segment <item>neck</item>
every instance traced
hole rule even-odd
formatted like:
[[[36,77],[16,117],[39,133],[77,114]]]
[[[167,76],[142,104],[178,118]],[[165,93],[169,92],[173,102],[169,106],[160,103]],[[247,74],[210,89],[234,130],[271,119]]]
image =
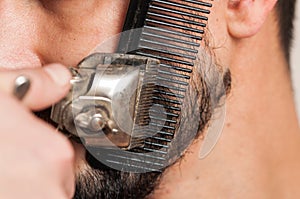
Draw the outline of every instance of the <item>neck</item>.
[[[290,198],[289,193],[293,193],[293,198],[300,197],[298,186],[300,177],[300,157],[298,153],[300,149],[300,139],[299,128],[294,104],[293,95],[288,69],[288,65],[281,50],[276,34],[272,35],[265,35],[266,32],[277,32],[269,29],[274,29],[275,25],[267,22],[263,29],[254,37],[234,43],[233,54],[235,55],[231,60],[232,84],[232,89],[227,101],[227,114],[225,126],[221,137],[217,145],[209,156],[202,160],[197,157],[201,146],[201,141],[197,141],[190,147],[189,151],[182,160],[168,169],[165,173],[158,188],[151,197],[156,198],[251,198]]]

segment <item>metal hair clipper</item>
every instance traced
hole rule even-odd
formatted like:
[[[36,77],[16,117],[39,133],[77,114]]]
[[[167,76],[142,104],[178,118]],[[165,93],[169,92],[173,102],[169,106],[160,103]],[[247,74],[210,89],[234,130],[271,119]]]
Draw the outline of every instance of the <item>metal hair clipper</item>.
[[[70,68],[73,74],[71,91],[67,97],[59,103],[53,106],[51,115],[51,119],[56,122],[61,130],[65,130],[74,136],[80,138],[84,145],[88,147],[103,147],[107,148],[115,146],[127,150],[144,144],[143,140],[147,136],[145,132],[140,131],[140,127],[147,123],[147,117],[141,114],[152,104],[149,100],[153,94],[153,90],[159,64],[159,60],[134,55],[114,54],[103,54],[97,53],[91,55],[83,60],[78,66],[78,68]]]

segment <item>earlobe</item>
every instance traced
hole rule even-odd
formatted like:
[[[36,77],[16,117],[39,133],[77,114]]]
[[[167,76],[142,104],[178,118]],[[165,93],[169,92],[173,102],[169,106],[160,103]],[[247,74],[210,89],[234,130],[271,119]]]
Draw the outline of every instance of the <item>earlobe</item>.
[[[227,21],[228,31],[231,36],[235,38],[240,39],[250,37],[254,35],[259,32],[271,10],[273,9],[277,1],[278,0],[228,0],[227,11]]]

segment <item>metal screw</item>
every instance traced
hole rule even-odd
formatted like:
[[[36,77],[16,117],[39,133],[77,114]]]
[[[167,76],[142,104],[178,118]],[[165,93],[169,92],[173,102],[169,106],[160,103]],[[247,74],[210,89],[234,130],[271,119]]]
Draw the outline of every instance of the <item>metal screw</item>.
[[[96,114],[91,118],[89,128],[90,126],[90,130],[95,131],[99,131],[103,129],[105,127],[106,123],[105,119],[103,118],[101,114]]]

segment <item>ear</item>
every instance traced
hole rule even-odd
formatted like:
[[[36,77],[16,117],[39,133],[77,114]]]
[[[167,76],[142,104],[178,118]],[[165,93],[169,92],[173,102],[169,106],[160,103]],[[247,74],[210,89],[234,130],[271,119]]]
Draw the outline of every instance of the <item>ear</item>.
[[[263,25],[268,15],[274,7],[277,1],[278,0],[228,0],[227,11],[227,17],[228,31],[231,36],[235,38],[240,38],[238,39],[250,37],[258,33],[260,29]]]

